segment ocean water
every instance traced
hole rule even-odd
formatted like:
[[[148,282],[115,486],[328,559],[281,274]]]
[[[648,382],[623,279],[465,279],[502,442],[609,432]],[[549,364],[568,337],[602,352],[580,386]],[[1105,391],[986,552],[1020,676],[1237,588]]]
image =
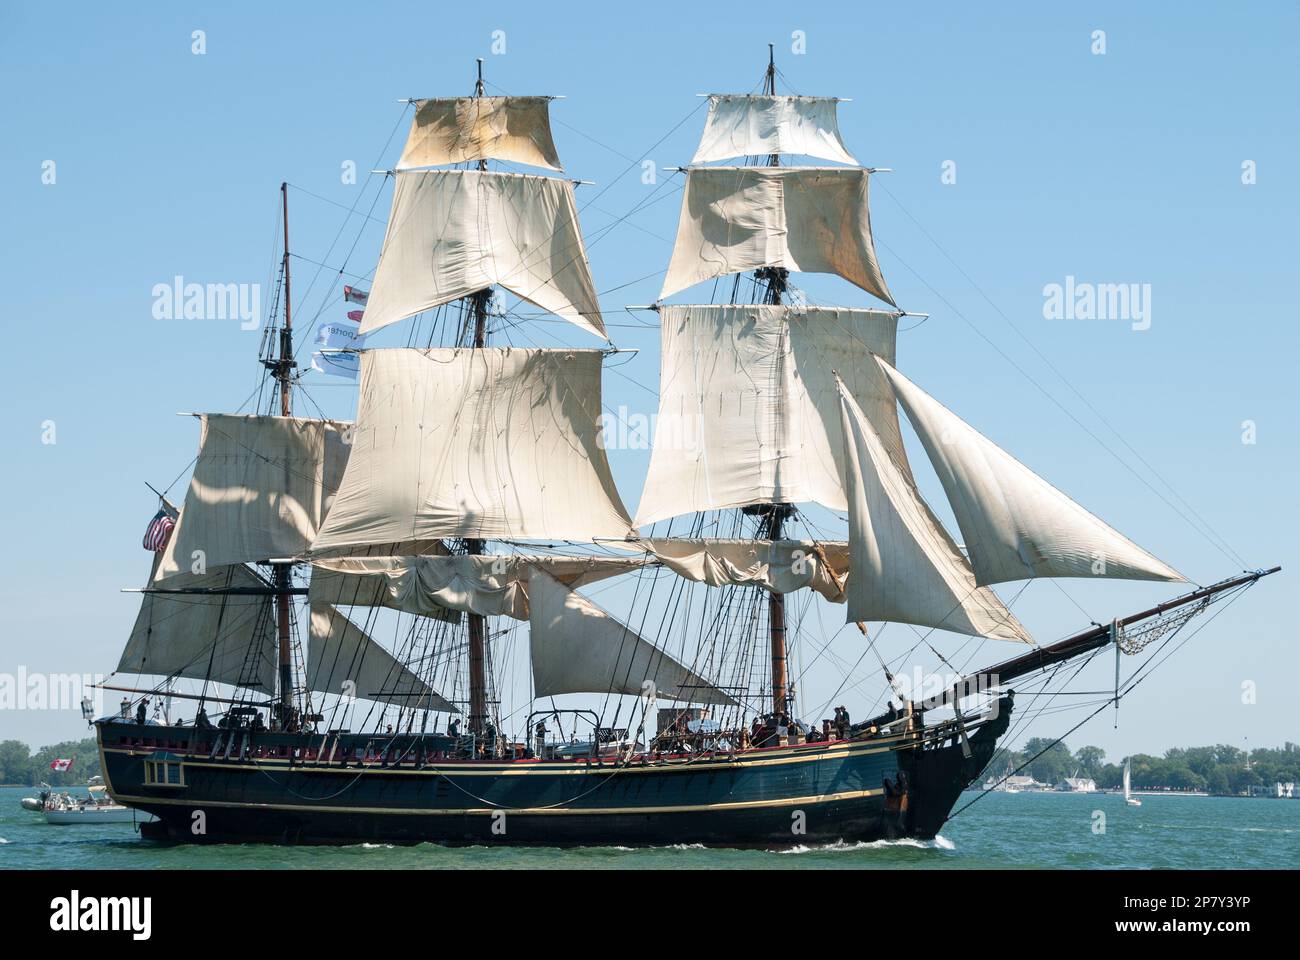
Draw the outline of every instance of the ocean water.
[[[140,839],[131,825],[54,826],[20,807],[20,798],[35,794],[31,788],[0,788],[0,869],[66,868],[169,869],[385,868],[400,869],[543,869],[547,868],[614,869],[779,869],[1148,868],[1296,868],[1300,863],[1300,804],[1299,800],[1150,796],[1134,809],[1114,795],[989,794],[949,823],[936,840],[823,845],[770,851],[708,849],[700,847],[558,849],[495,847],[444,848],[430,844],[408,847],[368,844],[337,848],[251,845],[161,846]],[[967,792],[960,803],[977,796]]]

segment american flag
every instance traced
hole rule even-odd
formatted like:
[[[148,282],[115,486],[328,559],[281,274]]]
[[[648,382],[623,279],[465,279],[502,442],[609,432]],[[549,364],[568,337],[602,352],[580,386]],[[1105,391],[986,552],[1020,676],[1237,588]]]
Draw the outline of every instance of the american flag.
[[[368,292],[355,287],[344,285],[344,295],[345,301],[357,303],[364,305],[367,301],[368,297]]]
[[[143,537],[142,544],[144,549],[155,552],[160,552],[165,549],[176,521],[174,515],[163,506],[150,522]]]
[[[54,759],[49,765],[51,770],[57,772],[65,772],[69,770],[73,763],[73,759]]]

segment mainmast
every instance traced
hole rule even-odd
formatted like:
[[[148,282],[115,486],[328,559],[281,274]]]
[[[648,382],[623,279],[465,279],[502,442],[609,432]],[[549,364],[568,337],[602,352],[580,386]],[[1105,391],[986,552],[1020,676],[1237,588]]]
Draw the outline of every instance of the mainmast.
[[[283,562],[272,564],[277,611],[279,682],[279,721],[282,728],[291,722],[293,692],[292,673],[292,652],[290,614],[291,579],[292,563]],[[280,415],[286,417],[292,416],[291,399],[292,371],[296,365],[293,356],[291,315],[290,259],[287,196],[287,183],[281,182],[283,234],[284,320],[279,337],[279,357],[266,361],[280,385]]]
[[[769,623],[772,695],[772,714],[778,718],[789,715],[789,698],[787,669],[785,599],[782,593],[769,591]],[[776,541],[782,538],[784,522],[795,512],[788,503],[770,503],[761,508],[760,538]],[[756,279],[767,285],[763,293],[763,303],[780,306],[788,279],[788,270],[781,267],[765,267],[756,271]],[[769,60],[764,81],[764,95],[775,95],[776,70],[774,60],[773,44],[769,44]],[[767,166],[779,166],[779,154],[773,153],[768,156]]]
[[[476,749],[482,741],[488,719],[488,702],[486,674],[487,640],[487,620],[480,613],[468,612],[469,710],[468,724],[470,733],[476,738]],[[473,322],[471,346],[475,349],[485,348],[487,340],[487,312],[493,289],[488,287],[473,293],[466,301]],[[485,553],[486,542],[481,539],[466,539],[465,550],[470,556]],[[482,98],[484,94],[483,59],[478,57],[475,97]],[[487,157],[477,160],[477,166],[480,171],[487,170]]]

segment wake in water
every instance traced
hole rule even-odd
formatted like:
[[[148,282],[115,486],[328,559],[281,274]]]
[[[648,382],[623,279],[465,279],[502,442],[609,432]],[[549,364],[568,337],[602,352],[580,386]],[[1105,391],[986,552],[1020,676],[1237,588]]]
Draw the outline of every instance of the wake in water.
[[[903,838],[891,840],[863,841],[848,843],[842,840],[822,845],[802,845],[770,852],[782,855],[828,852],[851,852],[903,848],[949,850],[955,850],[955,843],[941,836],[936,836],[932,841],[925,841],[913,838]]]

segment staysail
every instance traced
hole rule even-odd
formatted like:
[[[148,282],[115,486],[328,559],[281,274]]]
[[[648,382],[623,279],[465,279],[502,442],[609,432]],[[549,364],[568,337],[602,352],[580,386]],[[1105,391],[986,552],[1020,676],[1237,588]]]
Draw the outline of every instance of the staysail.
[[[976,578],[981,585],[1041,577],[1097,577],[1181,582],[1184,577],[1073,501],[970,426],[886,362],[881,363],[941,480],[956,517]]]
[[[749,156],[772,155],[803,155],[845,164],[857,164],[842,142],[837,120],[837,98],[779,95],[742,95],[716,94],[709,97],[709,112],[702,138],[692,162],[698,164]]]
[[[362,355],[361,392],[352,453],[339,492],[313,547],[318,550],[424,538],[538,538],[556,540],[621,539],[630,531],[630,521],[617,492],[599,436],[601,352],[597,350],[482,348],[478,349],[390,349],[367,351]]]
[[[397,172],[392,207],[375,278],[359,331],[363,335],[420,312],[496,285],[602,338],[606,338],[569,180],[474,169]]]
[[[301,556],[312,543],[341,479],[348,456],[351,424],[339,421],[252,415],[248,416],[201,414],[201,437],[198,457],[180,516],[157,570],[157,580],[237,563]]]
[[[145,592],[138,615],[118,664],[118,672],[168,677],[172,676],[230,684],[269,693],[274,692],[277,650],[271,599],[268,595]],[[267,583],[242,564],[211,568],[203,575],[184,573],[168,579],[166,590],[193,590],[266,589]]]
[[[872,310],[759,305],[667,306],[660,308],[662,347],[659,409],[649,469],[635,521],[639,527],[671,516],[771,502],[814,502],[841,512],[848,506],[843,487],[843,444],[837,387],[831,370],[841,370],[847,388],[868,416],[897,463],[906,464],[894,398],[887,379],[871,359],[873,355],[894,357],[898,314]]]
[[[869,169],[857,168],[743,167],[692,167],[688,171],[676,241],[660,299],[708,279],[764,267],[780,267],[795,271],[837,274],[889,304],[895,304],[878,265],[871,233],[868,199]]]
[[[530,581],[530,645],[535,697],[572,693],[608,693],[638,695],[653,693],[655,697],[704,703],[734,703],[733,699],[585,598],[547,574],[538,572]]]
[[[416,168],[488,160],[510,161],[557,170],[562,170],[551,132],[549,117],[550,96],[476,96],[415,100],[416,112],[397,169],[401,171]]]
[[[411,709],[455,712],[457,708],[434,691],[332,604],[314,599],[310,604],[310,633],[306,665],[306,684],[308,689],[317,692],[390,703]]]
[[[840,397],[846,448],[845,483],[849,498],[850,572],[847,587],[849,621],[893,621],[1024,643],[1033,642],[1015,617],[989,588],[978,585],[969,564],[918,494],[914,483],[895,466],[871,423],[847,389],[841,388]]]

